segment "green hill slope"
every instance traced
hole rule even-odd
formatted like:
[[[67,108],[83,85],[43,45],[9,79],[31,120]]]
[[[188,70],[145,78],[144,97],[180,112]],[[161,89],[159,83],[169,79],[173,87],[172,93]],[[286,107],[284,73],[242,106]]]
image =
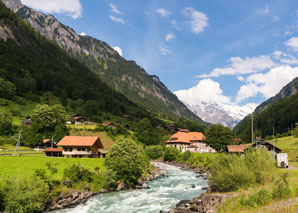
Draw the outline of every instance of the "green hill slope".
[[[129,61],[120,56],[115,50],[106,43],[88,36],[83,36],[79,35],[71,28],[62,24],[51,15],[46,15],[37,11],[22,5],[21,0],[1,0],[7,5],[20,17],[29,23],[45,37],[55,42],[74,58],[82,63],[95,73],[110,86],[123,94],[128,98],[139,104],[144,106],[148,109],[156,111],[173,116],[177,116],[198,121],[202,123],[204,122],[193,113],[161,82],[157,76],[148,75],[147,72],[133,61]]]

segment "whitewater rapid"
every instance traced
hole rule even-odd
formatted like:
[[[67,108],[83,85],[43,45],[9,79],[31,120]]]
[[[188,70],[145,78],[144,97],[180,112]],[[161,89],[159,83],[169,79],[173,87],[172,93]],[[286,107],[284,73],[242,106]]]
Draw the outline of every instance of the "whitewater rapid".
[[[204,192],[201,187],[207,187],[207,181],[197,176],[197,174],[192,171],[187,170],[183,170],[175,166],[161,163],[152,163],[156,166],[167,171],[168,177],[164,177],[153,181],[149,183],[150,189],[141,189],[107,193],[98,195],[91,198],[84,204],[79,205],[74,208],[55,211],[57,213],[67,212],[72,213],[96,213],[100,212],[107,213],[157,213],[161,210],[169,211],[170,209],[174,208],[179,201],[195,197]]]

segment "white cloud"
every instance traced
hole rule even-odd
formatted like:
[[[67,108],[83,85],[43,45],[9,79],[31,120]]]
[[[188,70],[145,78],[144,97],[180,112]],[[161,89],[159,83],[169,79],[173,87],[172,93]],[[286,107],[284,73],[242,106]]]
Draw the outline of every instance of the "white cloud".
[[[120,23],[124,24],[125,22],[122,18],[118,18],[114,16],[110,15],[109,18],[114,21]]]
[[[298,37],[292,37],[292,38],[285,42],[285,45],[289,47],[294,51],[298,51]]]
[[[82,36],[86,36],[86,33],[85,32],[81,32],[80,35]]]
[[[286,64],[298,64],[298,59],[292,55],[279,51],[276,51],[272,53],[273,57],[274,58],[280,61],[281,63]]]
[[[22,3],[27,6],[31,7],[35,9],[43,11],[47,13],[65,13],[75,19],[82,16],[82,9],[81,4],[79,0],[22,0]]]
[[[162,16],[165,17],[169,16],[169,15],[172,13],[168,11],[163,8],[160,8],[156,10],[157,13]]]
[[[122,55],[122,49],[118,46],[113,47],[114,50],[118,52],[121,57]]]
[[[271,60],[270,56],[260,55],[262,56],[257,57],[253,57],[251,58],[247,57],[243,59],[239,57],[231,57],[230,59],[230,63],[231,63],[228,67],[224,68],[216,68],[209,74],[203,74],[196,77],[202,78],[213,77],[217,77],[223,75],[229,75],[244,74],[255,73],[260,72],[266,70],[264,69],[272,68],[276,64]]]
[[[172,33],[170,33],[166,35],[165,38],[166,41],[169,41],[175,38],[175,35]]]
[[[177,20],[172,20],[171,23],[173,27],[177,30],[181,30],[181,27],[179,27],[176,21]]]
[[[207,102],[214,103],[212,102],[223,104],[229,104],[230,102],[230,97],[224,96],[219,83],[214,81],[210,79],[203,79],[195,86],[189,89],[185,90],[179,90],[174,92],[174,93],[180,100],[189,104],[194,104],[202,102]]]
[[[256,96],[258,94],[260,94],[266,98],[269,98],[273,96],[279,92],[282,88],[284,86],[294,79],[294,78],[298,76],[298,67],[293,68],[287,65],[277,67],[273,68],[269,71],[268,72],[263,74],[263,73],[254,74],[248,77],[246,81],[248,83],[245,85],[241,86],[239,91],[238,92],[235,100],[237,103],[248,98]]]
[[[199,34],[204,31],[204,30],[208,25],[208,18],[206,14],[202,12],[197,11],[194,9],[190,7],[183,9],[183,11],[184,15],[190,17],[191,19],[190,23],[191,27],[191,29],[195,34]]]
[[[166,55],[165,56],[171,53],[171,52],[164,44],[160,43],[159,45],[159,49],[162,55]]]
[[[237,76],[237,79],[240,81],[245,81],[245,78],[242,76]]]
[[[112,10],[112,12],[119,14],[124,14],[118,10],[118,9],[114,4],[110,3],[109,7],[110,6]]]

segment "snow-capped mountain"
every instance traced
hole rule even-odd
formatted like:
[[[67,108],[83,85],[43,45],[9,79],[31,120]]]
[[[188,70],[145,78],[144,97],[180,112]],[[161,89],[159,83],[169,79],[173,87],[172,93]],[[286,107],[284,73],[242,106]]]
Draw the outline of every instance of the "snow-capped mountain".
[[[203,119],[205,121],[211,123],[216,124],[220,123],[226,126],[232,127],[232,128],[238,124],[244,117],[252,112],[253,112],[257,105],[258,104],[249,104],[242,106],[233,105],[221,104],[213,103],[201,102],[197,104],[186,104],[187,107],[197,115]]]

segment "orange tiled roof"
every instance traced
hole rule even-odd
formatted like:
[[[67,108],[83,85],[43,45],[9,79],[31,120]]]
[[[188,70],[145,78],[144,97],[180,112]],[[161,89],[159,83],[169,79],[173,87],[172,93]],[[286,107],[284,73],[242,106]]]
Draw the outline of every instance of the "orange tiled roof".
[[[93,146],[94,144],[99,138],[98,136],[66,136],[56,145],[59,146]]]
[[[204,137],[203,133],[199,132],[178,132],[173,135],[172,135],[168,141],[165,142],[168,143],[187,143],[191,144],[194,141],[198,141],[198,140],[202,141],[204,138]]]
[[[47,148],[43,151],[48,152],[61,152],[64,150],[60,148]]]
[[[247,148],[251,145],[247,144],[244,144],[240,145],[229,145],[227,146],[228,150],[228,152],[244,152],[246,148]]]
[[[46,143],[50,141],[50,139],[43,139],[43,143]]]

